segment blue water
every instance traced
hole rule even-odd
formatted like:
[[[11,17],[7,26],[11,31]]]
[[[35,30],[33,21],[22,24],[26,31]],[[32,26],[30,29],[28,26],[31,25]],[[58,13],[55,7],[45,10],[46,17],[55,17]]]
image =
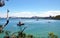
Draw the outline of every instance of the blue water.
[[[36,19],[10,19],[10,21],[8,25],[4,28],[5,32],[7,29],[7,31],[11,31],[11,33],[16,32],[20,30],[18,26],[17,25],[18,22],[20,21],[26,24],[22,27],[27,27],[24,32],[27,34],[31,34],[35,36],[36,36],[36,38],[40,37],[38,38],[44,38],[42,37],[47,38],[48,37],[48,33],[51,32],[55,32],[53,33],[59,37],[57,38],[60,38],[60,20],[51,20],[43,19],[39,19],[37,22]],[[0,19],[0,24],[4,24],[6,21],[6,19]],[[0,38],[4,38],[2,37],[6,34],[2,33],[0,34]],[[51,23],[48,23],[49,22]]]

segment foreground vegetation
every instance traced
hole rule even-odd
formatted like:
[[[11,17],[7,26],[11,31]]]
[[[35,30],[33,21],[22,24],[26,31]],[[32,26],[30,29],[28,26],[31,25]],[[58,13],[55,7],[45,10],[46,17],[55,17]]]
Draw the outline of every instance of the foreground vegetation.
[[[13,35],[8,35],[10,34],[6,32],[6,36],[3,37],[6,38],[45,38],[47,37],[42,36],[44,37],[38,37],[30,34],[26,35],[28,34],[22,32],[18,32],[18,35],[12,34]],[[48,33],[48,34],[47,38],[58,38],[59,37],[52,32]]]

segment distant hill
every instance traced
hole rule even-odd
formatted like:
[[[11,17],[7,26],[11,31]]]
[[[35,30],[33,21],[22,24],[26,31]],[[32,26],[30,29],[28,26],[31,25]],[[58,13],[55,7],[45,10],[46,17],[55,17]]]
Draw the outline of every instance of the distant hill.
[[[60,15],[58,15],[54,18],[56,18],[60,19]]]
[[[60,20],[60,15],[56,15],[58,16],[53,17],[53,19],[57,19]]]
[[[40,17],[36,16],[28,17],[8,17],[14,19],[15,19],[19,18],[17,19],[21,18],[19,19],[49,19],[60,20],[60,15],[59,15],[52,17],[53,16],[45,17]],[[0,18],[1,18],[1,17],[0,16]]]

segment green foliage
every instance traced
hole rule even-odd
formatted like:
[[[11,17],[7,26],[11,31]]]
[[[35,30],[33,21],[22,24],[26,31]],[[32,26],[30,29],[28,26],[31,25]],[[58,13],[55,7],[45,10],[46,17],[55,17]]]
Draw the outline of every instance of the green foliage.
[[[59,37],[52,32],[51,32],[47,35],[49,35],[48,38],[57,38]]]

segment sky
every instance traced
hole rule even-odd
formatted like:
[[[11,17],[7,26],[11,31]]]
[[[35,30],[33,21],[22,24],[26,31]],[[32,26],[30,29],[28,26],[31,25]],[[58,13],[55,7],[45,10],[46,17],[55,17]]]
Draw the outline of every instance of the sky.
[[[8,8],[10,12],[9,11],[9,16],[13,17],[11,16],[16,17],[27,17],[38,16],[42,17],[51,16],[49,15],[53,16],[60,15],[60,0],[8,0],[10,1],[5,1],[5,6],[1,7],[0,8],[0,17],[6,17],[6,13]]]

